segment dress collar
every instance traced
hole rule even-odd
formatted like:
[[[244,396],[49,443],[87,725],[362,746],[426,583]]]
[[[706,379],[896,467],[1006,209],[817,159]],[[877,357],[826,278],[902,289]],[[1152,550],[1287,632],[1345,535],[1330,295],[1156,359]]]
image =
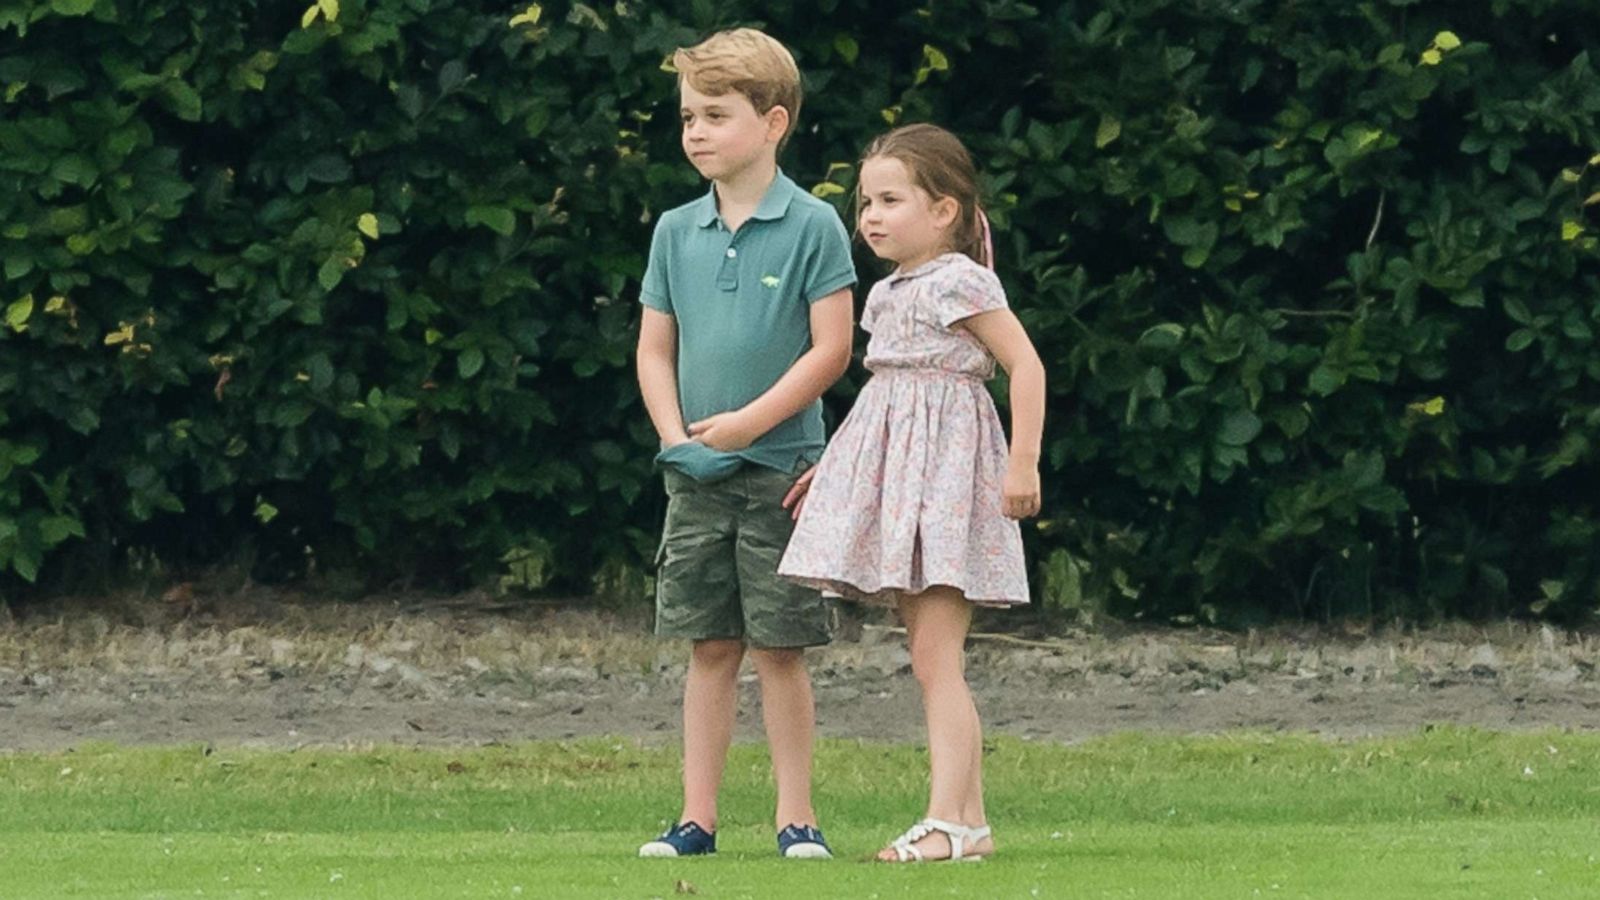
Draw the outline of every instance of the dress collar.
[[[890,274],[889,279],[891,285],[925,275],[967,258],[964,254],[957,252],[946,252],[909,270],[896,270]]]

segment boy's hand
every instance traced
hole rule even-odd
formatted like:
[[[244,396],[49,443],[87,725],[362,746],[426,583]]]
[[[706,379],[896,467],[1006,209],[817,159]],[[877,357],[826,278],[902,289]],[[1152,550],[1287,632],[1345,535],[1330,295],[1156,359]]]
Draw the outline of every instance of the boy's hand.
[[[793,520],[798,520],[816,470],[814,465],[798,478],[786,495],[781,504],[783,508],[788,509],[792,507],[791,516]]]
[[[1002,512],[1008,517],[1018,520],[1038,514],[1041,504],[1040,480],[1037,464],[1012,459],[1008,466],[1003,482]]]
[[[760,436],[748,423],[740,411],[731,411],[717,414],[689,425],[688,432],[690,437],[716,450],[730,452],[746,449]]]

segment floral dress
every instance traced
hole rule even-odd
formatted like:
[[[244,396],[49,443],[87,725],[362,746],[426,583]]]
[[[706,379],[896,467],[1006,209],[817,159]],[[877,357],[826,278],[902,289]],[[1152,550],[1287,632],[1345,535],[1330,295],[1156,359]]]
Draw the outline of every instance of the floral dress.
[[[1002,484],[1008,461],[1007,441],[985,381],[994,375],[995,361],[981,342],[957,323],[978,313],[1007,308],[998,276],[961,253],[950,253],[876,283],[869,293],[861,324],[871,334],[865,364],[872,374],[821,458],[778,574],[854,600],[891,604],[903,593],[919,593],[934,585],[954,586],[972,603],[993,606],[1026,604],[1029,596],[1019,524],[1002,513]]]

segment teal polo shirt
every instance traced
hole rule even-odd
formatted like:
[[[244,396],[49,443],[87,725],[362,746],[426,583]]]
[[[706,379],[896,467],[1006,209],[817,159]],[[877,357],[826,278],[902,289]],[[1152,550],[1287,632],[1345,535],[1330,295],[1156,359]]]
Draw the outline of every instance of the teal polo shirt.
[[[780,171],[751,218],[731,233],[719,215],[714,188],[701,198],[662,214],[655,228],[640,298],[645,305],[676,318],[679,401],[686,424],[743,407],[772,387],[811,346],[809,305],[857,282],[846,230],[834,208],[806,192]],[[820,400],[780,424],[736,455],[749,462],[792,473],[801,461],[816,462],[825,444]]]

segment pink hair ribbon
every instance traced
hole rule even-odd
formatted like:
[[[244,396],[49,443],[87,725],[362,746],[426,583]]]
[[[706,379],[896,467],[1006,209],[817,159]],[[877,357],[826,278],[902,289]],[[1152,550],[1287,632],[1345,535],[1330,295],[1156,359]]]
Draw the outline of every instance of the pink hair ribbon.
[[[989,219],[980,206],[977,212],[983,239],[985,258],[985,265],[991,270],[995,270],[995,256],[991,229]]]

